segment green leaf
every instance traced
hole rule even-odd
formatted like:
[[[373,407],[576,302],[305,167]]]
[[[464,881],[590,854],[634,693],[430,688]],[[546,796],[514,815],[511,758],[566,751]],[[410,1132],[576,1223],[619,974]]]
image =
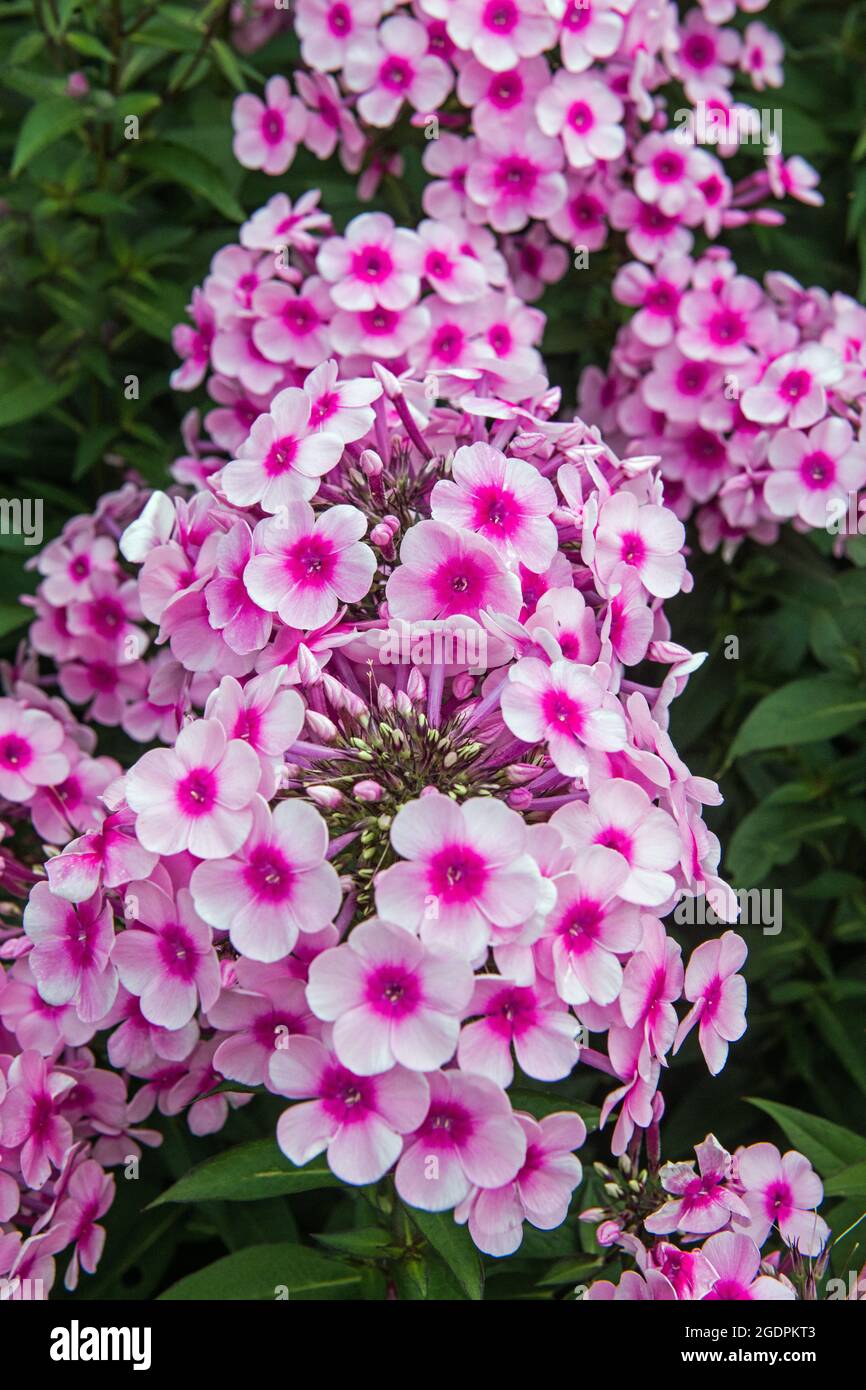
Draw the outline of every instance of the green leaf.
[[[233,1253],[180,1280],[159,1296],[160,1301],[205,1300],[274,1300],[287,1295],[290,1300],[312,1301],[353,1299],[359,1296],[361,1284],[360,1271],[297,1244],[253,1245]]]
[[[853,1197],[862,1198],[866,1197],[866,1159],[840,1171],[827,1180],[824,1186],[825,1196]]]
[[[478,1253],[465,1226],[457,1226],[451,1213],[429,1213],[414,1209],[407,1209],[410,1218],[452,1272],[469,1299],[480,1300],[483,1295],[483,1271]]]
[[[730,750],[729,760],[748,752],[809,743],[835,736],[855,726],[866,717],[866,694],[856,683],[833,676],[820,676],[792,682],[766,696],[751,712],[743,724]]]
[[[746,1097],[749,1102],[769,1115],[781,1128],[791,1143],[809,1159],[824,1178],[835,1176],[845,1168],[866,1159],[866,1139],[834,1123],[791,1107],[762,1099]]]
[[[0,604],[0,637],[5,636],[30,621],[33,615],[32,610],[25,608],[18,604]]]
[[[88,57],[97,58],[113,64],[115,59],[110,49],[99,39],[95,36],[81,31],[71,31],[65,35],[66,42],[78,52]]]
[[[11,174],[14,178],[33,158],[51,145],[82,125],[86,119],[86,113],[80,104],[70,97],[60,96],[40,101],[28,111],[21,126],[12,161]]]
[[[367,1227],[353,1230],[318,1234],[313,1237],[317,1242],[331,1249],[358,1256],[377,1256],[394,1248],[392,1237],[387,1231],[377,1227]]]
[[[218,66],[231,85],[239,92],[246,91],[247,85],[232,49],[222,40],[215,38],[212,42],[211,47]]]
[[[71,378],[62,383],[52,383],[44,379],[25,381],[0,391],[0,427],[12,425],[28,419],[38,414],[42,414],[69,394],[76,382]]]
[[[193,1168],[151,1204],[155,1206],[170,1202],[194,1202],[210,1200],[244,1201],[341,1185],[323,1160],[316,1160],[302,1168],[295,1167],[283,1155],[272,1139],[261,1139],[238,1145],[216,1155]]]
[[[245,215],[244,210],[231,192],[221,171],[199,152],[165,141],[154,141],[143,145],[131,155],[132,162],[137,166],[159,177],[176,183],[209,202],[230,222],[243,222]]]

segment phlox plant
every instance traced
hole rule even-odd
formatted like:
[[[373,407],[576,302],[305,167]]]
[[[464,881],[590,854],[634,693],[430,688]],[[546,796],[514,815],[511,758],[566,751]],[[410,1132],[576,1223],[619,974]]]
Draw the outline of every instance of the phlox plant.
[[[811,1155],[707,1134],[687,1161],[665,1151],[665,1077],[687,1044],[716,1079],[747,1031],[746,942],[706,812],[723,801],[717,781],[683,761],[671,715],[706,655],[679,642],[668,609],[694,589],[685,523],[694,515],[704,549],[775,540],[783,523],[817,530],[865,484],[863,309],[776,272],[759,285],[713,240],[733,228],[779,224],[769,198],[819,203],[814,170],[770,140],[751,174],[727,176],[756,112],[732,92],[735,72],[759,92],[781,84],[782,43],[758,18],[762,0],[707,0],[685,13],[644,0],[297,0],[290,14],[232,5],[236,49],[248,54],[291,27],[302,65],[235,99],[232,143],[239,165],[282,180],[301,149],[342,163],[366,201],[403,174],[403,138],[423,142],[424,216],[411,226],[376,208],[334,221],[318,190],[275,191],[216,255],[173,335],[175,392],[198,391],[168,483],[155,488],[132,469],[30,561],[38,579],[28,637],[4,669],[0,716],[2,879],[9,901],[0,939],[0,1262],[3,1297],[22,1299],[97,1273],[120,1173],[210,1139],[216,1156],[159,1200],[259,1198],[263,1151],[282,1194],[338,1186],[351,1229],[325,1233],[367,1297],[482,1296],[483,1277],[566,1233],[568,1256],[579,1239],[586,1301],[817,1299],[832,1243]],[[615,301],[635,312],[618,334],[609,371],[586,371],[575,409],[550,382],[541,349],[547,316],[532,302],[566,276],[576,251],[594,251],[621,233],[631,257],[612,282]],[[705,939],[684,942],[671,924],[676,907],[708,895],[717,918]],[[707,150],[688,132],[721,112],[726,135]],[[244,1118],[269,1135],[250,1151],[225,1139]],[[593,1133],[606,1161],[585,1163]],[[196,1273],[174,1287],[195,1297]]]

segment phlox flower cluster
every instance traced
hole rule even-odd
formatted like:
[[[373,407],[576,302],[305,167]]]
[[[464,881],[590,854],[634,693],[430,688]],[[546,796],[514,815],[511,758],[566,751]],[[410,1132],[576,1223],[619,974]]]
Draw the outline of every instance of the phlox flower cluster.
[[[766,130],[759,111],[732,89],[737,78],[747,92],[781,86],[783,46],[755,14],[767,0],[697,4],[681,18],[675,5],[640,0],[295,0],[291,17],[304,65],[292,77],[271,77],[262,95],[238,96],[233,113],[235,155],[242,164],[277,176],[287,171],[301,147],[323,160],[337,155],[346,170],[359,176],[358,195],[370,199],[382,178],[404,174],[407,147],[419,143],[426,182],[422,201],[427,216],[496,232],[521,296],[531,301],[565,274],[577,249],[593,253],[605,245],[612,230],[623,233],[632,254],[652,265],[662,254],[687,254],[699,234],[715,239],[723,229],[784,220],[766,201],[789,197],[819,203],[816,173],[802,158],[784,159],[779,130]],[[759,167],[736,179],[727,172],[731,158],[747,144],[754,145]],[[689,106],[675,109],[674,82]],[[729,24],[738,9],[746,12],[744,27]],[[279,21],[251,19],[261,27]]]
[[[55,1278],[55,1255],[67,1251],[66,1288],[76,1288],[81,1270],[94,1272],[106,1236],[100,1221],[113,1200],[115,1181],[108,1169],[140,1158],[141,1146],[161,1143],[160,1134],[137,1126],[124,1073],[102,1065],[89,1045],[117,1003],[116,972],[108,965],[113,933],[110,907],[92,896],[75,907],[50,894],[40,867],[44,845],[58,845],[75,835],[108,843],[112,828],[102,796],[122,772],[119,762],[96,753],[96,730],[77,721],[65,700],[45,690],[33,655],[3,670],[4,693],[0,697],[0,880],[4,898],[0,945],[0,1285],[3,1300],[46,1296]],[[150,858],[127,834],[124,870],[146,871]],[[22,907],[27,895],[26,932],[22,932]],[[113,853],[115,872],[121,859]]]
[[[844,294],[804,288],[790,276],[777,272],[766,274],[763,285],[740,272],[728,252],[713,247],[697,260],[685,255],[660,258],[652,267],[635,261],[620,269],[612,285],[615,298],[635,311],[618,334],[607,372],[588,367],[582,378],[578,404],[581,416],[601,426],[608,441],[620,451],[659,454],[667,504],[684,520],[694,515],[703,548],[731,554],[745,537],[770,544],[787,520],[798,530],[825,529],[841,537],[860,528],[860,492],[866,484],[866,446],[863,441],[863,409],[866,398],[866,310]]]
[[[826,1266],[829,1229],[816,1210],[823,1198],[823,1185],[806,1157],[793,1149],[782,1155],[773,1144],[762,1142],[728,1153],[712,1133],[695,1149],[696,1161],[663,1164],[659,1169],[639,1172],[625,1159],[616,1172],[598,1164],[611,1205],[584,1211],[581,1218],[596,1225],[600,1244],[618,1248],[637,1265],[623,1273],[618,1283],[597,1279],[583,1294],[587,1300],[783,1301],[815,1296],[815,1283]],[[782,1245],[779,1250],[764,1250],[771,1237]]]
[[[218,409],[189,417],[172,487],[149,494],[131,480],[42,551],[31,643],[9,675],[11,702],[36,698],[61,735],[34,729],[33,767],[60,785],[90,756],[51,763],[75,724],[37,659],[51,657],[62,696],[148,747],[127,769],[80,767],[86,817],[68,794],[52,798],[41,832],[53,850],[7,943],[0,1013],[7,1035],[0,1096],[0,1175],[9,1180],[0,1250],[16,1278],[35,1270],[50,1288],[54,1253],[74,1243],[66,1284],[96,1265],[112,1188],[104,1167],[158,1136],[139,1127],[153,1114],[185,1115],[192,1134],[215,1134],[253,1091],[215,1089],[226,1081],[286,1098],[276,1140],[292,1164],[324,1153],[335,1176],[350,1186],[392,1182],[402,1202],[421,1211],[452,1212],[484,1253],[503,1257],[520,1248],[526,1223],[544,1231],[562,1223],[582,1174],[578,1152],[587,1134],[573,1087],[590,1073],[606,1078],[600,1122],[622,1162],[659,1149],[662,1071],[692,1032],[712,1075],[745,1030],[744,939],[731,927],[684,954],[663,923],[681,896],[711,891],[721,920],[734,923],[737,899],[718,876],[719,844],[702,819],[720,791],[682,762],[668,732],[670,706],[702,659],[673,641],[663,602],[690,588],[682,523],[666,502],[654,454],[615,454],[595,425],[555,418],[559,403],[534,346],[542,317],[489,277],[495,251],[432,222],[413,232],[364,215],[335,237],[313,193],[293,208],[281,194],[251,220],[192,301],[197,328],[181,336],[180,387],[207,380]],[[470,347],[442,370],[418,344],[459,310]],[[34,806],[43,786],[18,757],[8,783]],[[417,328],[376,336],[358,330],[366,315]],[[795,1172],[789,1232],[810,1206]],[[299,349],[290,326],[313,321],[316,351]],[[490,323],[524,327],[490,342]]]

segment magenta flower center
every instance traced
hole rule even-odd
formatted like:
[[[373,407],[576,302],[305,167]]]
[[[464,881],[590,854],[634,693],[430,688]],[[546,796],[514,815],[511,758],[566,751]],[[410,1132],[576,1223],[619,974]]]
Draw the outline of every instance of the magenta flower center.
[[[671,151],[665,151],[653,160],[653,170],[658,181],[664,183],[671,183],[676,182],[682,177],[684,170],[684,162],[681,156]]]
[[[190,770],[177,786],[177,801],[185,816],[198,818],[209,813],[215,804],[217,793],[217,783],[215,775],[210,769],[202,767]]]
[[[373,1078],[361,1078],[339,1066],[332,1066],[325,1074],[322,1085],[322,1103],[328,1114],[340,1124],[362,1122],[372,1108],[375,1095],[375,1083]]]
[[[795,370],[786,374],[779,387],[779,394],[788,401],[795,402],[808,395],[811,388],[812,382],[810,374],[803,370]]]
[[[266,474],[270,477],[276,477],[290,471],[298,453],[299,442],[294,436],[286,436],[274,441],[264,461],[264,467]]]
[[[473,848],[463,845],[445,845],[429,859],[427,878],[430,892],[448,905],[464,904],[475,900],[484,889],[488,875],[486,862]]]
[[[326,392],[316,399],[312,406],[310,414],[310,425],[314,427],[320,425],[336,413],[340,406],[340,396],[335,392]]]
[[[517,5],[511,0],[489,0],[482,14],[482,21],[485,27],[501,35],[511,33],[517,27],[519,20],[519,13]]]
[[[552,689],[545,692],[542,698],[542,713],[548,728],[576,740],[582,736],[585,722],[585,711],[582,705],[564,691]]]
[[[269,108],[264,114],[261,125],[262,136],[267,144],[276,145],[284,138],[285,124],[282,113],[274,108]]]
[[[537,182],[538,172],[530,160],[517,155],[504,158],[497,167],[494,178],[497,188],[506,194],[518,196],[529,196]]]
[[[421,1131],[427,1143],[442,1148],[460,1148],[470,1137],[474,1128],[471,1115],[465,1108],[454,1102],[434,1102]]]
[[[707,36],[700,34],[692,34],[687,38],[682,50],[684,56],[689,64],[695,68],[702,69],[710,66],[715,58],[715,47]]]
[[[567,115],[568,124],[579,133],[585,133],[591,129],[595,123],[595,118],[591,107],[586,102],[578,101],[570,106]]]
[[[746,325],[741,315],[729,309],[723,309],[712,317],[708,326],[709,335],[713,342],[721,346],[729,346],[739,342],[746,334]]]
[[[475,511],[473,521],[475,527],[494,528],[497,533],[503,536],[511,535],[518,527],[521,514],[519,505],[513,494],[494,485],[477,490],[475,497]]]
[[[562,21],[564,28],[572,32],[581,32],[590,22],[592,16],[590,0],[570,0]]]
[[[159,954],[167,973],[188,983],[194,979],[198,963],[198,954],[194,940],[186,929],[181,924],[167,924],[159,934]]]
[[[305,336],[314,330],[321,322],[320,316],[311,302],[302,298],[288,301],[282,312],[282,319],[287,328],[296,336]]]
[[[800,475],[806,486],[813,490],[823,490],[832,485],[836,477],[836,462],[827,454],[820,450],[807,454],[802,460],[800,466]]]
[[[567,938],[566,944],[571,952],[587,948],[595,940],[604,919],[604,909],[598,901],[587,898],[582,898],[572,904],[568,909],[559,925],[558,932],[561,937]]]
[[[406,60],[392,54],[381,68],[380,75],[380,81],[385,88],[392,91],[404,91],[411,85],[413,77],[413,70],[411,66]]]
[[[378,305],[374,310],[366,311],[360,315],[361,322],[364,332],[372,336],[388,336],[393,333],[399,321],[399,316],[397,311],[387,309]]]
[[[620,539],[620,559],[628,565],[638,568],[644,563],[647,554],[646,545],[641,535],[636,532],[624,532]]]
[[[336,564],[336,556],[332,543],[325,537],[312,532],[295,543],[286,556],[286,569],[294,583],[304,585],[324,585],[332,578]]]
[[[607,826],[594,837],[594,843],[619,852],[630,864],[633,856],[633,841],[631,836],[625,831],[615,826]]]
[[[444,617],[454,613],[465,613],[469,607],[478,607],[484,600],[486,593],[486,572],[472,555],[461,554],[452,557],[442,563],[432,577],[432,586],[438,610]]]
[[[352,30],[352,20],[350,8],[344,3],[337,3],[329,11],[327,17],[328,26],[335,35],[342,38],[346,36]]]
[[[431,355],[443,363],[453,363],[459,359],[465,344],[465,334],[457,324],[441,324],[435,332],[431,344]]]
[[[420,1001],[420,991],[416,975],[396,965],[384,965],[375,969],[367,978],[365,991],[367,1000],[376,1012],[387,1017],[403,1017],[416,1011]]]
[[[32,761],[33,751],[30,744],[25,740],[14,734],[9,734],[0,739],[0,762],[6,767],[18,773]]]
[[[258,846],[251,854],[243,872],[243,876],[248,886],[257,897],[270,903],[286,902],[291,896],[293,884],[295,880],[295,872],[282,853],[275,846]]]
[[[524,84],[518,72],[513,71],[497,75],[491,82],[488,91],[488,98],[494,106],[500,109],[509,109],[520,103],[524,92]]]

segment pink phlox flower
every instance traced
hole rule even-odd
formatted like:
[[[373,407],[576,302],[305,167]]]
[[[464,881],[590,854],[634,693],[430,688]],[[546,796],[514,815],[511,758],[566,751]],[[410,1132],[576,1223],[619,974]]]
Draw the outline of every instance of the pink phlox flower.
[[[729,1042],[738,1040],[745,1032],[746,981],[738,972],[747,957],[746,941],[729,930],[718,940],[704,942],[693,951],[685,975],[685,997],[694,1005],[679,1026],[673,1050],[675,1054],[694,1025],[699,1024],[699,1042],[709,1069],[714,1076],[721,1071],[727,1059]]]

